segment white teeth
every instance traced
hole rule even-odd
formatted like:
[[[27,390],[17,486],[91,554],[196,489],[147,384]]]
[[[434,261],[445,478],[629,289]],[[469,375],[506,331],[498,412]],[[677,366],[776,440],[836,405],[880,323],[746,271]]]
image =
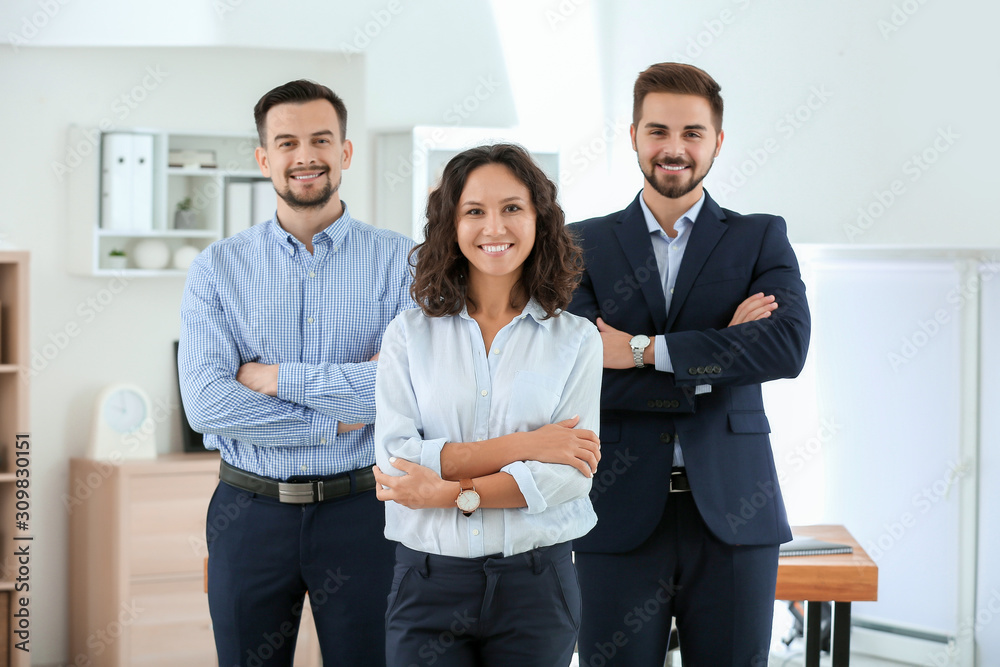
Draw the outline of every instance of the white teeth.
[[[299,180],[304,180],[314,178],[319,176],[321,174],[318,173],[314,174],[298,176],[293,176],[294,179]]]
[[[687,167],[683,165],[673,166],[675,165],[660,165],[663,169],[671,171],[678,171],[682,170]]]
[[[512,244],[503,244],[501,245],[485,245],[481,246],[484,251],[488,253],[499,253],[504,251],[508,249]]]

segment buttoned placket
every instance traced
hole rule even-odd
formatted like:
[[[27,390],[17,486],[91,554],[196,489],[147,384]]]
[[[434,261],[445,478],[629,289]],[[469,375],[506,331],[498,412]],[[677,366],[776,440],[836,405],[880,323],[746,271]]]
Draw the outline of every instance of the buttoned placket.
[[[473,431],[476,441],[482,441],[502,434],[490,432],[491,415],[494,407],[493,394],[493,380],[503,360],[502,351],[510,337],[512,329],[524,316],[516,317],[496,334],[492,343],[491,351],[487,353],[481,329],[476,321],[466,314],[462,316],[467,319],[470,342],[473,352],[473,362],[477,392],[477,398]],[[480,510],[467,517],[470,558],[485,556],[483,514]]]
[[[321,321],[322,304],[324,299],[323,284],[319,277],[327,259],[336,249],[324,237],[314,238],[312,254],[297,244],[294,260],[297,264],[302,278],[302,308],[300,316],[300,325],[302,333],[302,346],[300,350],[300,362],[310,364],[318,364],[323,362],[321,357],[324,347],[321,343],[327,323]],[[317,444],[325,446],[333,434],[320,437]]]

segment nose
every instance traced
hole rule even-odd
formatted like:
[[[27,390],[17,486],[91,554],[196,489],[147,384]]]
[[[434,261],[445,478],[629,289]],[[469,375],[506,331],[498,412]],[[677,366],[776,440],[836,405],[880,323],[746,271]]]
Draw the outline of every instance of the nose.
[[[302,142],[297,148],[294,156],[296,164],[303,165],[307,165],[316,162],[315,150],[311,143],[312,142]]]
[[[679,137],[671,137],[663,142],[662,147],[665,154],[671,157],[682,157],[685,153],[685,146]]]
[[[489,211],[484,217],[483,233],[488,236],[495,236],[502,235],[506,230],[502,217],[497,211]]]

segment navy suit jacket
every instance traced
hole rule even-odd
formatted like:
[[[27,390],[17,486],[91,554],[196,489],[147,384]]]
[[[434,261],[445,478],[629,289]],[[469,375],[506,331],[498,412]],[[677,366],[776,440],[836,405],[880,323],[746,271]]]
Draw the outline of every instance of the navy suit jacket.
[[[810,324],[804,284],[781,217],[761,214],[743,215],[721,208],[709,195],[691,230],[668,313],[653,249],[638,197],[625,210],[569,226],[584,251],[585,271],[568,311],[595,320],[599,316],[610,325],[629,334],[664,335],[675,372],[665,373],[651,368],[604,371],[601,404],[602,458],[591,494],[599,519],[596,529],[574,543],[579,551],[623,553],[640,545],[656,528],[667,499],[675,433],[679,438],[695,504],[712,533],[727,544],[776,544],[791,539],[769,440],[770,427],[762,403],[761,382],[799,375],[807,354]],[[738,304],[757,292],[775,296],[779,307],[766,319],[728,327]],[[695,395],[696,385],[711,384],[711,392]]]

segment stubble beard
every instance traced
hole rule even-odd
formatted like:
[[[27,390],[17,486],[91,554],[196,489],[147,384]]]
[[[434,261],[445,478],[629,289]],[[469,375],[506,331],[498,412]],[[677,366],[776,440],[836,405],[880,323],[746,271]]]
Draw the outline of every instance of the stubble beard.
[[[706,169],[701,175],[696,174],[686,182],[680,182],[677,178],[675,183],[671,184],[657,178],[656,163],[651,162],[648,170],[640,163],[641,170],[647,182],[661,195],[670,199],[678,199],[690,193],[704,180],[714,163],[714,156]],[[665,164],[690,166],[694,171],[695,165],[687,162],[678,162],[660,161]]]
[[[326,182],[323,188],[311,198],[302,198],[293,193],[290,185],[286,187],[284,191],[276,190],[278,195],[285,201],[288,206],[294,210],[320,209],[326,206],[332,198],[335,193],[337,193],[342,182],[342,177],[334,186],[328,175],[328,170],[325,174],[327,178]],[[293,179],[293,175],[289,174],[287,178],[289,182]]]

